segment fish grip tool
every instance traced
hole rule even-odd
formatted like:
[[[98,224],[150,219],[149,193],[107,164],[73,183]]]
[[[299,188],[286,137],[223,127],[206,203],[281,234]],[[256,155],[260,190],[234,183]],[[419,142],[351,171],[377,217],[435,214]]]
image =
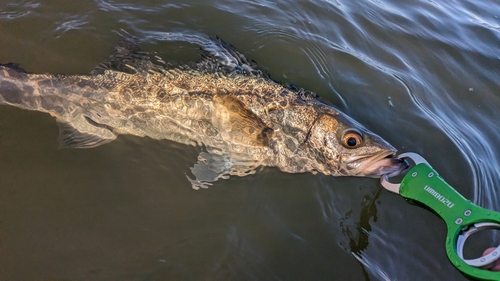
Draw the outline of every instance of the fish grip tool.
[[[500,229],[500,213],[480,207],[465,198],[441,178],[423,157],[414,153],[403,153],[398,158],[409,158],[415,162],[415,166],[407,172],[400,184],[389,182],[387,174],[380,179],[383,187],[392,192],[399,194],[411,203],[419,203],[430,209],[443,219],[447,227],[447,233],[445,245],[448,258],[455,267],[463,273],[471,277],[483,280],[500,280],[500,272],[487,270],[487,268],[500,258],[500,245],[487,255],[473,259],[464,259],[463,254],[464,245],[468,237],[477,232],[488,229]]]

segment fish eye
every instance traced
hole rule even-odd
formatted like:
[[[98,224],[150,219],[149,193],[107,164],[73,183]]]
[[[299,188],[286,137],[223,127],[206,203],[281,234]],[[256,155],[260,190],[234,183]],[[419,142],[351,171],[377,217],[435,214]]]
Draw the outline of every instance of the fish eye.
[[[361,133],[354,131],[351,130],[344,133],[341,140],[342,140],[342,144],[347,148],[351,149],[359,147],[362,143],[363,139]]]

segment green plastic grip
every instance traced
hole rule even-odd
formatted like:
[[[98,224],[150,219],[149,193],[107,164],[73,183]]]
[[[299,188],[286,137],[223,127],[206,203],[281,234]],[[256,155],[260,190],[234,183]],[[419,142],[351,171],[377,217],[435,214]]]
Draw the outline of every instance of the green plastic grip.
[[[477,206],[465,198],[443,180],[435,170],[426,163],[421,163],[412,168],[402,180],[399,190],[400,195],[409,200],[417,202],[426,206],[432,210],[444,220],[447,226],[446,247],[446,252],[449,259],[455,267],[468,276],[483,280],[500,280],[500,272],[491,271],[475,267],[468,264],[457,254],[457,239],[461,232],[476,223],[489,222],[496,223],[500,223],[500,213]]]

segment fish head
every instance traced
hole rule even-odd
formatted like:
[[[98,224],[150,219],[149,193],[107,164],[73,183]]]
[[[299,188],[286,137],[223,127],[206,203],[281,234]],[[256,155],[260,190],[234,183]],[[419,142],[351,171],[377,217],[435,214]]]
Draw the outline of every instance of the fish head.
[[[320,172],[337,176],[346,176],[379,177],[383,175],[395,176],[400,173],[408,167],[406,161],[394,157],[397,151],[394,147],[379,136],[373,133],[354,120],[341,112],[332,110],[326,113],[322,113],[315,122],[310,131],[307,142],[308,147],[313,148]]]

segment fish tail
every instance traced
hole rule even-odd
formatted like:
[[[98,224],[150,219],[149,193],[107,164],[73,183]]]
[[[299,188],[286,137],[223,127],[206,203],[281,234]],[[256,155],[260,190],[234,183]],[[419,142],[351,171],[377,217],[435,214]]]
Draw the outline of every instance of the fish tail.
[[[25,107],[22,105],[25,105],[26,93],[30,91],[23,82],[27,79],[27,73],[16,64],[8,63],[10,64],[0,64],[0,104],[5,104],[12,105],[20,107]]]

